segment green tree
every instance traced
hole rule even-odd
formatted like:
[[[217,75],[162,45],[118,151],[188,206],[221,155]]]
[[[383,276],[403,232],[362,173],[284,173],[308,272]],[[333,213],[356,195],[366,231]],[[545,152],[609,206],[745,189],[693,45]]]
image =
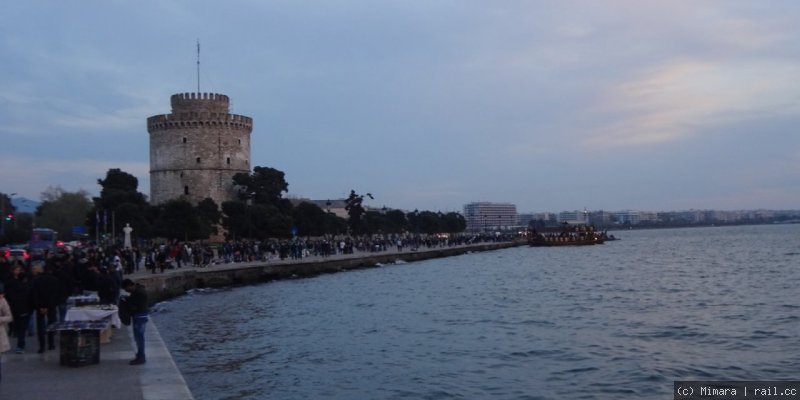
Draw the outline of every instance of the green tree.
[[[255,204],[270,204],[281,208],[285,207],[286,203],[282,201],[282,194],[288,191],[288,184],[285,179],[285,175],[282,171],[269,167],[255,166],[252,173],[238,173],[234,175],[233,180],[235,185],[239,187],[240,199],[245,200],[251,199]]]
[[[406,214],[406,218],[408,225],[410,231],[416,234],[419,234],[421,225],[420,215],[418,210],[415,210]]]
[[[374,199],[370,193],[366,193],[365,195],[359,195],[352,189],[346,201],[345,210],[347,210],[349,217],[349,224],[352,234],[360,234],[365,233],[365,228],[363,218],[364,213],[366,212],[362,204],[365,196],[369,197],[370,199]]]
[[[445,232],[452,233],[456,233],[463,232],[467,226],[465,218],[460,213],[454,212],[449,212],[442,217],[443,219],[442,224]]]
[[[247,237],[264,239],[267,238],[286,238],[291,236],[292,221],[290,217],[277,207],[272,205],[255,204],[250,206],[249,218],[252,222],[252,232],[248,232]]]
[[[338,235],[347,233],[348,228],[348,224],[347,220],[327,211],[325,215],[324,229],[324,233],[329,234]]]
[[[326,233],[326,215],[325,211],[315,204],[307,202],[303,202],[294,208],[292,214],[292,219],[297,230],[299,236],[320,236]]]
[[[126,203],[143,206],[147,203],[144,195],[137,191],[138,187],[138,179],[134,176],[118,169],[108,169],[105,179],[98,179],[98,183],[102,188],[100,193],[100,197],[94,198],[95,204],[99,209],[108,210],[114,210],[120,205]]]
[[[131,203],[121,203],[116,209],[108,213],[108,218],[114,220],[109,222],[109,230],[113,228],[116,234],[120,234],[126,223],[130,225],[134,230],[133,235],[139,237],[150,237],[154,235],[153,228],[153,224],[157,221],[158,207],[147,205],[142,206]],[[104,226],[99,228],[103,230]]]
[[[189,240],[203,239],[208,238],[210,232],[202,222],[197,209],[188,201],[184,199],[175,199],[167,202],[162,205],[160,215],[155,226],[155,231],[158,236],[170,239]]]
[[[222,223],[230,239],[253,238],[282,238],[289,237],[291,233],[292,221],[290,217],[285,214],[275,206],[271,205],[258,204],[248,205],[242,202],[236,201],[227,201],[222,204],[223,218]]]
[[[197,206],[198,215],[202,224],[204,225],[204,229],[208,230],[209,233],[214,235],[218,234],[218,226],[220,223],[222,218],[222,214],[219,207],[213,199],[209,198],[204,198]]]
[[[362,233],[371,234],[382,233],[386,233],[385,228],[387,225],[385,215],[377,211],[371,211],[365,211],[363,215],[362,222]]]
[[[438,214],[431,211],[424,211],[419,214],[419,220],[420,228],[421,232],[428,234],[440,233],[444,231],[442,224],[442,220]]]
[[[41,195],[42,202],[37,209],[36,214],[37,222],[40,226],[49,228],[59,232],[59,237],[63,239],[73,239],[72,234],[73,227],[80,226],[84,226],[85,221],[85,217],[92,207],[92,203],[89,198],[89,194],[85,190],[80,190],[76,192],[69,192],[65,191],[60,187],[48,187]]]
[[[373,234],[378,233],[401,233],[406,230],[408,225],[405,214],[401,210],[379,211],[373,210],[371,211],[366,211],[364,215],[364,227],[365,233]]]
[[[95,208],[89,212],[86,219],[94,222],[90,225],[90,230],[94,235],[96,229],[105,232],[115,229],[114,234],[119,235],[126,222],[130,223],[137,235],[148,236],[152,233],[151,228],[155,221],[149,218],[142,218],[146,215],[152,216],[154,210],[148,210],[148,204],[144,195],[138,191],[138,178],[119,169],[109,169],[105,178],[97,181],[101,188],[100,196],[93,198]],[[112,224],[112,220],[118,223]]]
[[[233,239],[247,236],[248,231],[252,232],[252,220],[249,216],[248,206],[244,203],[239,201],[227,201],[222,203],[222,210],[223,214],[222,223],[223,228],[227,231],[228,236]]]
[[[390,210],[385,213],[386,223],[385,231],[391,233],[400,233],[404,231],[408,230],[408,222],[405,214],[400,210]]]

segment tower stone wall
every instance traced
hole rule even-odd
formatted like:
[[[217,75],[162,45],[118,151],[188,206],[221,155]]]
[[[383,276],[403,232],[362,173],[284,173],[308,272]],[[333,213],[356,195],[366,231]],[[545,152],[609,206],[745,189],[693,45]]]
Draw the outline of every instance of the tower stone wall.
[[[171,114],[150,116],[146,121],[150,139],[150,200],[152,204],[160,204],[173,199],[184,198],[195,204],[210,196],[219,206],[225,201],[237,199],[231,178],[237,173],[250,171],[250,135],[252,131],[252,118],[229,113],[229,97],[214,93],[182,93],[171,96]]]

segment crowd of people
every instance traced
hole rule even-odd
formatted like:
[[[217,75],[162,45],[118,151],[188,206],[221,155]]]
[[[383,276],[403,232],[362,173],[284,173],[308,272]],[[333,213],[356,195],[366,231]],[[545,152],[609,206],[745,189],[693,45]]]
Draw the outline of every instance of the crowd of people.
[[[15,352],[19,354],[26,352],[27,338],[35,333],[38,346],[38,354],[55,349],[55,332],[46,330],[49,324],[65,320],[69,297],[90,292],[96,293],[101,304],[119,305],[121,290],[124,286],[123,274],[133,273],[136,265],[136,252],[132,250],[106,250],[99,248],[90,248],[72,252],[60,251],[52,253],[46,252],[36,254],[26,261],[6,259],[0,255],[0,290],[9,307],[10,317],[8,323],[11,335],[15,340]]]
[[[207,244],[184,242],[162,243],[146,243],[141,265],[152,273],[162,272],[166,269],[189,267],[205,267],[213,264],[281,260],[291,259],[298,260],[310,257],[328,257],[339,255],[393,251],[415,251],[428,249],[449,247],[488,242],[512,240],[512,236],[483,235],[385,235],[363,236],[335,236],[312,238],[272,239],[261,241],[244,240],[228,241],[218,244]],[[139,271],[139,264],[135,263],[134,271]],[[140,255],[139,250],[133,250],[134,255]]]
[[[326,257],[363,253],[416,251],[481,243],[513,240],[511,236],[479,234],[467,235],[410,235],[338,236],[311,238],[275,239],[260,241],[238,240],[215,244],[183,242],[145,242],[126,250],[119,244],[105,247],[89,244],[81,249],[38,254],[26,261],[0,258],[0,349],[0,353],[9,349],[3,349],[9,341],[7,336],[4,343],[2,334],[8,329],[15,340],[15,353],[25,353],[28,345],[27,338],[35,333],[40,354],[55,349],[54,332],[47,332],[48,324],[64,320],[69,296],[91,292],[96,293],[101,303],[119,305],[122,288],[137,294],[133,317],[134,333],[137,345],[142,344],[131,364],[144,363],[144,324],[147,320],[146,295],[142,287],[125,277],[143,270],[151,274],[182,267],[204,267],[214,264],[260,261],[265,262],[290,259],[298,260],[310,257]],[[3,302],[8,304],[9,317],[3,315]]]

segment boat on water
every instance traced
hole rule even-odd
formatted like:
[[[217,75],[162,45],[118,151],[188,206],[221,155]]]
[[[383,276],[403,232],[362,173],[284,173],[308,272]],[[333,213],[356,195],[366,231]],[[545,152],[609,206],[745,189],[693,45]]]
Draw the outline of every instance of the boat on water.
[[[528,242],[529,246],[538,247],[569,246],[594,245],[602,244],[608,240],[615,240],[609,238],[606,232],[597,232],[593,226],[570,227],[566,226],[555,232],[540,232],[535,229],[529,231]]]

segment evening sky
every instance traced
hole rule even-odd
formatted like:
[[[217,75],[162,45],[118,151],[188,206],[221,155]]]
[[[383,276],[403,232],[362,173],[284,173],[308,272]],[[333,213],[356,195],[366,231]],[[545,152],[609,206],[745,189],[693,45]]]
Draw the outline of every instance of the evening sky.
[[[521,212],[575,210],[788,209],[800,205],[800,1],[474,1],[470,0],[172,1],[3,1],[0,31],[0,191],[36,199],[49,186],[98,193],[97,181],[110,168],[120,168],[139,177],[140,191],[149,195],[149,156],[146,117],[169,112],[171,94],[197,91],[196,40],[201,44],[200,91],[229,94],[233,112],[253,117],[252,164],[284,170],[291,195],[321,199],[345,197],[351,189],[374,194],[373,206],[453,211],[472,201],[512,202]]]

